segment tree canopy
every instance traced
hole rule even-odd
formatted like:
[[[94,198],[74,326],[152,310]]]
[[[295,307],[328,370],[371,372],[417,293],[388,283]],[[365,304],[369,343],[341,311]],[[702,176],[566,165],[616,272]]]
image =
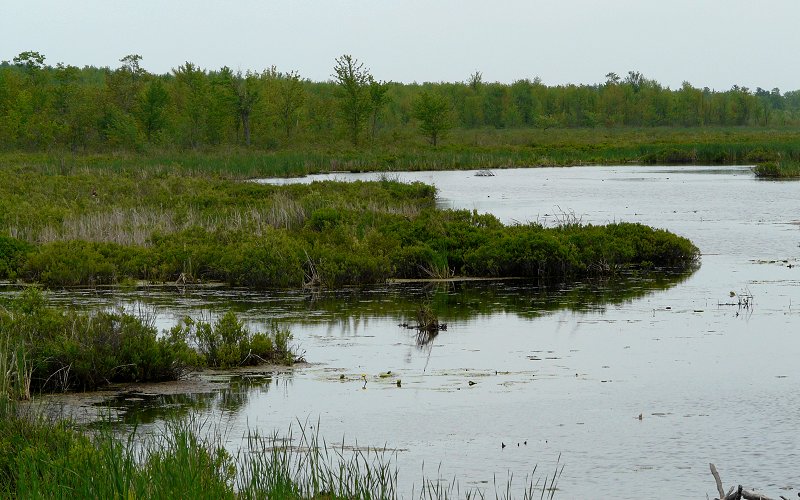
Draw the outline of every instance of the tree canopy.
[[[135,150],[153,145],[160,147],[195,148],[242,144],[265,149],[303,146],[326,147],[346,144],[358,148],[367,136],[373,141],[389,141],[398,136],[412,137],[418,126],[430,143],[437,143],[447,127],[463,129],[508,128],[728,127],[800,125],[800,91],[782,92],[778,89],[735,87],[723,91],[696,87],[685,81],[677,90],[666,87],[636,71],[629,71],[623,76],[609,71],[602,84],[546,86],[538,79],[520,79],[510,84],[487,82],[478,70],[461,82],[405,84],[376,80],[364,64],[348,54],[335,59],[331,81],[311,82],[295,72],[278,72],[274,67],[258,72],[234,72],[226,67],[213,71],[185,61],[168,74],[152,74],[144,69],[141,55],[133,54],[122,57],[118,68],[77,67],[63,64],[47,65],[45,55],[29,50],[0,65],[0,151],[64,149],[78,151]],[[434,119],[436,107],[449,110],[439,126]]]

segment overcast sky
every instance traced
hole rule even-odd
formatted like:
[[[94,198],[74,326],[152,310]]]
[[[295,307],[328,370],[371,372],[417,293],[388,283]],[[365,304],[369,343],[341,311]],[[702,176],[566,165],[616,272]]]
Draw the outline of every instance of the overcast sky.
[[[603,82],[610,71],[623,75],[634,69],[675,89],[686,79],[695,86],[727,90],[734,84],[785,91],[800,89],[800,0],[317,0],[249,1],[167,0],[2,0],[0,11],[0,60],[10,60],[21,51],[34,50],[45,54],[47,63],[119,67],[119,58],[132,53],[143,55],[142,66],[151,72],[164,73],[188,60],[204,68],[262,69],[274,65],[281,71],[297,70],[304,77],[314,80],[329,80],[335,57],[347,52],[366,64],[377,79],[399,81],[464,81],[477,69],[487,81],[511,82],[517,79],[539,77],[547,84]]]

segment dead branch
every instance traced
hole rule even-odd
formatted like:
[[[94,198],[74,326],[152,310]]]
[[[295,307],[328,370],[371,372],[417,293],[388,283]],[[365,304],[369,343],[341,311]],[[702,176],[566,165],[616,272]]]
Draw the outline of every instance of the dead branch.
[[[710,469],[713,476],[714,477],[720,500],[775,500],[770,497],[751,491],[743,489],[742,485],[738,485],[738,487],[735,491],[732,487],[728,494],[724,494],[721,478],[714,464],[710,463]]]

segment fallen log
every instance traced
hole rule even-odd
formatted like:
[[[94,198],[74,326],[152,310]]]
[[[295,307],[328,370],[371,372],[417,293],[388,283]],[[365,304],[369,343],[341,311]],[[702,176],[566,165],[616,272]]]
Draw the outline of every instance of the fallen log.
[[[710,463],[710,471],[714,478],[719,496],[719,500],[776,500],[772,498],[752,491],[745,490],[742,485],[738,485],[738,488],[734,489],[732,486],[728,493],[725,493],[720,476],[714,464]],[[781,496],[780,499],[789,500],[785,497]]]

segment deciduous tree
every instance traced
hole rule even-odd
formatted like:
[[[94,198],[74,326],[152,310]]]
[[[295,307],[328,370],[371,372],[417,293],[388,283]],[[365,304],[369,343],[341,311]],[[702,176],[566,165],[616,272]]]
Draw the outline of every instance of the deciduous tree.
[[[334,72],[333,76],[339,89],[339,102],[341,115],[349,137],[354,146],[358,145],[361,132],[370,110],[371,104],[369,85],[372,79],[368,69],[361,62],[349,55],[345,54],[335,60]]]
[[[452,125],[451,118],[451,110],[449,102],[442,95],[426,90],[422,90],[419,94],[414,104],[414,117],[420,122],[419,125],[420,132],[425,135],[431,145],[436,146]]]

